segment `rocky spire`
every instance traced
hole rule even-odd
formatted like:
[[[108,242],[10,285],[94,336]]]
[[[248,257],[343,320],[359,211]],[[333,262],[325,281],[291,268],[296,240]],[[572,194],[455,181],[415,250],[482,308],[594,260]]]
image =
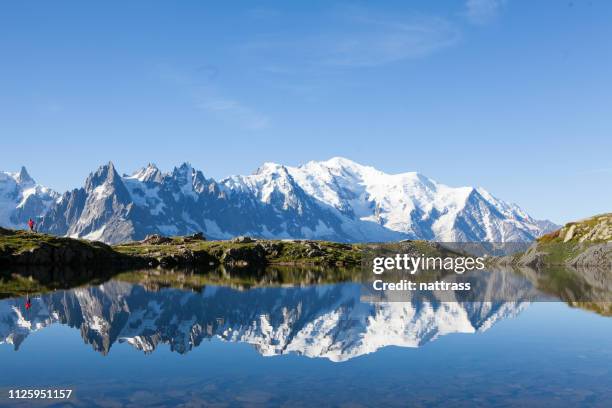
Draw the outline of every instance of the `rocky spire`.
[[[126,188],[121,177],[116,170],[111,160],[107,164],[100,166],[96,172],[90,174],[85,183],[85,188],[87,192],[91,192],[98,187],[105,185],[104,190],[108,194],[113,193],[116,195],[120,202],[127,202],[131,201],[129,193]]]
[[[34,184],[34,181],[29,174],[25,166],[22,166],[21,169],[16,178],[17,183],[22,184],[30,183]]]
[[[158,168],[154,163],[149,163],[147,166],[137,171],[129,177],[134,178],[140,181],[147,182],[161,182],[163,177],[162,178],[162,174]]]
[[[110,160],[108,163],[99,167],[95,173],[91,173],[86,181],[86,189],[90,190],[108,181],[111,185],[115,180],[120,179],[120,177],[116,171],[113,163]]]

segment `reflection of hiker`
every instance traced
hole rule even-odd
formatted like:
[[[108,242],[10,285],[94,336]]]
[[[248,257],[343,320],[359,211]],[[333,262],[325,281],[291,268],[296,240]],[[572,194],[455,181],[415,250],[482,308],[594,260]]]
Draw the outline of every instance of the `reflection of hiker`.
[[[30,296],[26,297],[26,301],[25,306],[26,310],[29,310],[31,307],[31,302],[29,297]]]
[[[34,232],[34,229],[35,225],[34,221],[30,218],[28,221],[27,226],[28,224],[29,230],[30,232]]]

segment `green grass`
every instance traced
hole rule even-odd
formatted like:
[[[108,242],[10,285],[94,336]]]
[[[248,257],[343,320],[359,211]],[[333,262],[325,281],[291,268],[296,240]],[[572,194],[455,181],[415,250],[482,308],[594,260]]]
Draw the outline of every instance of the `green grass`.
[[[82,239],[77,239],[62,237],[58,237],[51,235],[20,230],[8,230],[0,227],[0,253],[17,254],[44,246],[49,246],[58,248],[71,243],[77,242],[82,245],[96,249],[111,250],[109,246],[100,242],[90,241]]]
[[[63,239],[50,236],[50,235],[35,233],[31,233],[23,231],[18,231],[2,230],[0,233],[0,251],[14,253],[19,253],[40,247],[41,244],[45,244],[57,246],[61,245]]]
[[[538,245],[538,250],[546,253],[545,262],[548,265],[562,265],[579,255],[582,251],[581,246],[575,243],[569,242],[567,243],[551,242]]]
[[[362,246],[358,245],[352,245],[323,241],[316,241],[316,245],[320,246],[321,256],[308,256],[310,249],[309,245],[301,242],[270,240],[263,240],[251,243],[237,243],[229,241],[196,241],[186,242],[181,238],[173,238],[173,241],[165,244],[152,245],[137,243],[130,243],[113,246],[116,251],[128,255],[161,257],[171,255],[176,255],[186,250],[194,252],[205,252],[220,260],[227,251],[233,248],[249,248],[254,249],[257,245],[272,246],[278,249],[268,252],[276,252],[267,254],[266,258],[269,264],[320,264],[339,263],[347,265],[357,265],[361,262]]]

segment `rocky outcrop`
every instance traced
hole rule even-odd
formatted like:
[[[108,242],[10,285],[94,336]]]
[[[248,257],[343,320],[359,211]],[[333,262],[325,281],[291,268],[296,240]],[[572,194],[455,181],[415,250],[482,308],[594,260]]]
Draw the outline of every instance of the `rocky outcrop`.
[[[602,266],[612,266],[612,242],[608,243],[604,243],[585,246],[585,249],[580,253],[569,261],[568,264],[575,267]]]
[[[172,241],[172,239],[168,237],[165,237],[159,234],[149,234],[151,235],[147,235],[142,241],[139,241],[144,244],[155,245],[166,244],[170,244]]]
[[[600,268],[612,272],[612,214],[603,214],[575,222],[570,222],[558,230],[545,235],[532,244],[525,252],[512,256],[506,256],[497,260],[497,264],[526,266],[537,268],[545,266],[565,266],[583,268]]]
[[[544,242],[567,243],[599,243],[612,242],[612,213],[607,213],[574,222],[567,223],[566,225],[559,229],[543,236],[537,241]]]
[[[47,235],[0,229],[0,240],[2,244],[0,248],[0,264],[14,266],[70,266],[84,268],[94,267],[99,268],[113,266],[145,266],[144,261],[138,257],[131,257],[114,251],[112,247],[100,242],[90,242],[66,238],[58,238]]]
[[[253,246],[247,246],[233,247],[226,250],[223,254],[221,260],[224,265],[235,266],[264,266],[266,263],[266,251],[260,243]]]

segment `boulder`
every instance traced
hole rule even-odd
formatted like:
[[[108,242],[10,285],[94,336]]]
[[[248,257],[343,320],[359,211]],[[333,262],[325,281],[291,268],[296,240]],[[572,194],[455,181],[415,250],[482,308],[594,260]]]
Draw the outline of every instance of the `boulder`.
[[[252,247],[244,247],[230,248],[226,250],[222,257],[223,264],[237,266],[261,266],[266,264],[266,251],[262,245],[259,244]]]
[[[252,238],[248,236],[239,236],[237,237],[233,238],[231,242],[236,243],[240,243],[242,244],[247,243],[251,243],[256,242],[255,239]]]
[[[184,237],[185,239],[185,241],[205,241],[206,239],[203,233],[204,232],[198,232]]]
[[[321,248],[320,244],[314,241],[304,241],[304,245],[309,249],[313,249],[320,250]]]
[[[161,235],[159,234],[151,234],[146,236],[144,240],[140,241],[141,243],[151,245],[156,245],[168,243],[172,241],[172,239]]]
[[[309,249],[306,254],[308,258],[319,257],[323,256],[326,254],[322,251],[317,249]]]
[[[262,245],[267,255],[273,258],[278,257],[281,253],[283,247],[281,243],[275,242],[264,242]]]

